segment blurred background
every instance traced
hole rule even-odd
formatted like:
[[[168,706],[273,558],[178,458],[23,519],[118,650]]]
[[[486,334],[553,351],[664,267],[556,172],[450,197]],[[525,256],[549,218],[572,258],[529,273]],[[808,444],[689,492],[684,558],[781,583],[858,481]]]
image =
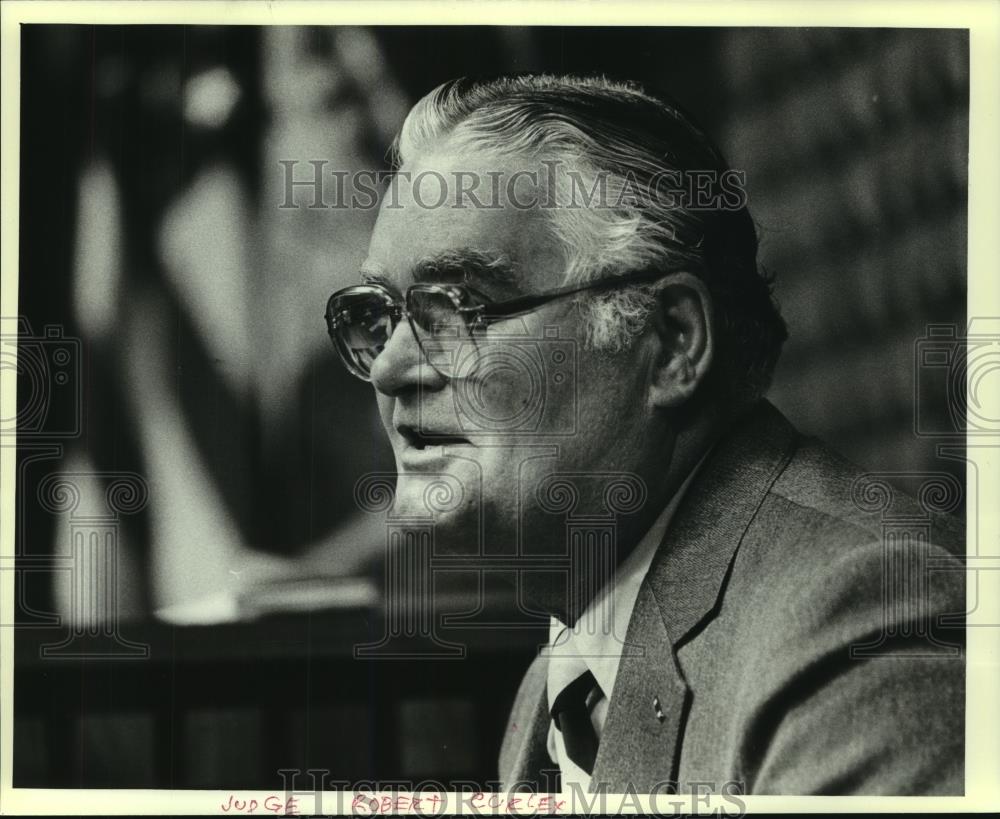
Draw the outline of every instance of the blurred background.
[[[543,628],[495,629],[442,690],[423,667],[349,662],[354,636],[374,621],[349,617],[380,607],[384,526],[356,508],[353,489],[360,476],[393,468],[369,388],[339,367],[325,332],[322,311],[330,292],[355,281],[376,212],[356,209],[309,209],[313,193],[299,187],[287,209],[283,160],[297,160],[296,179],[309,178],[309,159],[343,171],[387,168],[386,152],[411,103],[439,83],[454,76],[528,70],[592,73],[637,80],[673,96],[714,135],[734,168],[746,170],[749,203],[790,332],[771,398],[803,431],[820,436],[866,467],[893,472],[949,471],[964,481],[964,462],[939,456],[936,445],[956,427],[946,393],[952,378],[949,329],[934,330],[935,370],[914,366],[930,324],[965,328],[968,48],[965,31],[864,29],[22,26],[19,321],[3,332],[20,340],[18,438],[19,678],[14,784],[55,786],[276,787],[278,768],[310,765],[348,776],[492,776],[497,738],[517,681]],[[40,652],[67,623],[85,637],[99,595],[113,597],[122,638],[144,662],[88,662],[69,651],[60,663]],[[93,535],[98,520],[116,558],[66,562],[82,525]],[[476,607],[476,585],[455,583],[457,611]],[[54,475],[74,476],[70,501],[53,486]]]

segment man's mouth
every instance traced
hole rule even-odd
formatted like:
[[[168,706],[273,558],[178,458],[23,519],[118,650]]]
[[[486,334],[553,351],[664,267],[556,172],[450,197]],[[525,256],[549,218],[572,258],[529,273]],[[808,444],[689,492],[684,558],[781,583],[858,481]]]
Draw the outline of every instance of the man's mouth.
[[[433,446],[452,445],[463,444],[467,445],[471,443],[466,437],[445,432],[422,429],[418,429],[406,424],[397,426],[397,430],[411,448],[422,450],[428,447]]]

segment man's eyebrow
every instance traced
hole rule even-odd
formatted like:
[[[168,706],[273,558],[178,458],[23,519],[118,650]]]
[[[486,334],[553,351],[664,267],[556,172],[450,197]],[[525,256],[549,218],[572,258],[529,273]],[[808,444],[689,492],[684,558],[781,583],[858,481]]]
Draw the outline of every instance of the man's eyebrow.
[[[376,281],[381,282],[389,281],[383,269],[378,265],[368,261],[364,261],[359,268],[359,274],[363,281],[368,282]]]
[[[422,258],[413,267],[411,273],[415,281],[433,281],[466,282],[510,288],[517,284],[516,266],[506,254],[469,248],[457,248]]]

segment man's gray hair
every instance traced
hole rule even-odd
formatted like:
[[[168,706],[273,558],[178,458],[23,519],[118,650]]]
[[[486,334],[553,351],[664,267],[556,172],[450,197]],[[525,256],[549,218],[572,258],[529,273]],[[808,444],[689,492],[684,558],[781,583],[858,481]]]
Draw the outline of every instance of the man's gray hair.
[[[397,163],[443,142],[544,163],[555,172],[555,203],[547,202],[552,234],[565,259],[565,284],[655,267],[692,272],[704,280],[713,299],[717,344],[713,380],[734,398],[754,400],[767,389],[787,330],[771,297],[771,281],[757,270],[757,234],[746,207],[741,178],[735,176],[709,138],[673,104],[649,94],[634,84],[571,76],[521,75],[482,81],[459,79],[443,84],[422,98],[411,110],[394,145]],[[625,350],[644,329],[657,305],[657,283],[579,297],[578,304],[587,324],[587,342],[596,349]],[[689,181],[700,175],[700,202],[681,199]],[[580,206],[581,199],[598,191],[599,205]]]

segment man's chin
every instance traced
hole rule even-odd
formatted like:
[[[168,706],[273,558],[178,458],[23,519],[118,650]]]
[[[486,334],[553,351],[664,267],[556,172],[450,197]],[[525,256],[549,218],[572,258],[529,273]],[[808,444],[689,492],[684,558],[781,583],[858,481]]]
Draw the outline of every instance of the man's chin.
[[[430,477],[419,475],[401,474],[398,479],[395,500],[389,519],[406,527],[428,530],[432,532],[435,553],[474,556],[487,554],[509,555],[513,552],[516,538],[516,511],[506,506],[494,506],[479,491],[478,485],[461,484],[450,475]]]
[[[391,514],[395,517],[416,521],[426,521],[435,525],[442,524],[464,508],[470,505],[469,489],[458,477],[450,474],[438,473],[431,474],[402,472],[398,474],[394,501]]]

